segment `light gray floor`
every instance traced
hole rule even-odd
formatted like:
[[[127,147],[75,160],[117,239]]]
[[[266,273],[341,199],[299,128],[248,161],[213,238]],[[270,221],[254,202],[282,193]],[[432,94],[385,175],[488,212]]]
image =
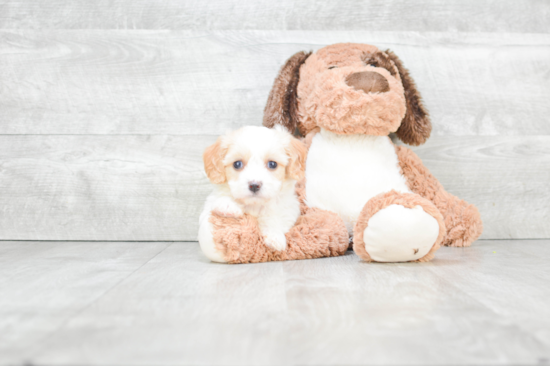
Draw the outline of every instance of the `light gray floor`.
[[[548,364],[550,360],[550,240],[505,240],[499,241],[479,241],[468,249],[442,248],[433,262],[422,264],[369,264],[361,262],[352,252],[339,258],[247,265],[223,265],[211,263],[201,256],[197,243],[132,242],[0,242],[0,360],[2,365],[33,364],[64,365],[245,365],[280,364],[307,365],[411,364]]]

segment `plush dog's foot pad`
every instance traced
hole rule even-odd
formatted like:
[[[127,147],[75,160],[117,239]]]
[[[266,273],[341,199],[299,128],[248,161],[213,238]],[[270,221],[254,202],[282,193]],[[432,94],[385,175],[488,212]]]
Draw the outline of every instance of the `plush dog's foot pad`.
[[[437,220],[423,210],[421,206],[416,206],[412,208],[407,208],[401,205],[396,204],[392,204],[376,213],[368,220],[368,224],[363,233],[363,241],[367,252],[370,256],[372,260],[379,262],[404,262],[417,260],[425,256],[435,244],[439,234],[439,225]]]

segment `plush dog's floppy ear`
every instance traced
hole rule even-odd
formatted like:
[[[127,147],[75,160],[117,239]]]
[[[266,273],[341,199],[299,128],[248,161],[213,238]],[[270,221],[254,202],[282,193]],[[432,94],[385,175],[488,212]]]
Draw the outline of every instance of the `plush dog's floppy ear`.
[[[307,53],[301,51],[291,57],[280,70],[269,95],[267,103],[264,110],[263,125],[270,128],[277,124],[284,126],[292,135],[295,131],[298,125],[297,106],[297,87],[299,79],[299,73],[300,67],[311,54],[311,52]]]
[[[204,151],[203,156],[204,168],[207,175],[210,180],[213,184],[221,184],[226,182],[227,180],[225,172],[225,168],[223,164],[223,160],[227,149],[223,147],[222,140],[220,136],[214,144],[210,146]]]
[[[307,149],[304,143],[299,140],[295,138],[291,138],[291,141],[289,145],[286,150],[289,157],[289,161],[286,167],[286,175],[292,179],[296,180],[300,180],[304,177],[305,173],[305,166],[307,154]]]
[[[419,145],[424,143],[430,135],[432,127],[428,113],[424,106],[419,92],[417,91],[416,86],[407,69],[402,64],[401,60],[390,50],[384,51],[394,63],[398,70],[403,84],[406,103],[406,114],[400,126],[395,134],[405,143],[411,145]]]

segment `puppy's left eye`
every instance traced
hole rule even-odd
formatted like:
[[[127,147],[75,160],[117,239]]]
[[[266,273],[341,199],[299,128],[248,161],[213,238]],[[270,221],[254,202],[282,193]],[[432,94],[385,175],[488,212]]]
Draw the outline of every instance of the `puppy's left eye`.
[[[278,165],[277,162],[273,161],[269,161],[267,165],[269,169],[273,169],[272,170],[276,169]]]

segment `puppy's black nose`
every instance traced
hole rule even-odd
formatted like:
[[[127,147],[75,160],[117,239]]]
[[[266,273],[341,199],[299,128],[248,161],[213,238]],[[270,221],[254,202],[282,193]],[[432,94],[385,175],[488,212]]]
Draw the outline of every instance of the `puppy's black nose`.
[[[249,182],[249,190],[254,193],[258,192],[260,189],[262,185],[262,183],[261,182],[257,182],[253,181],[254,182]]]

